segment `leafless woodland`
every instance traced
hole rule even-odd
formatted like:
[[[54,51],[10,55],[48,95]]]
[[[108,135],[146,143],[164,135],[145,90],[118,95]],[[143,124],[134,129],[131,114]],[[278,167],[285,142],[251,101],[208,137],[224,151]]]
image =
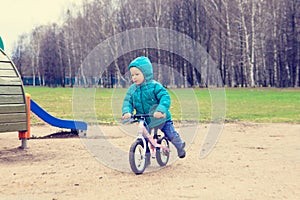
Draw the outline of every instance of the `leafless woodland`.
[[[230,87],[300,87],[300,0],[187,0],[183,1],[177,0],[96,0],[85,2],[80,6],[71,6],[62,16],[62,22],[37,26],[28,34],[20,35],[12,54],[13,60],[23,78],[31,77],[33,85],[39,84],[50,86],[72,86],[73,82],[66,83],[66,76],[70,79],[74,78],[84,59],[99,43],[118,34],[137,28],[155,27],[173,30],[186,35],[202,46],[215,63],[223,85]],[[123,86],[121,81],[126,75],[126,67],[130,61],[137,56],[142,55],[149,56],[152,62],[170,67],[169,80],[164,82],[166,86],[193,87],[207,87],[206,74],[201,73],[201,63],[192,63],[177,54],[161,49],[160,45],[164,40],[157,31],[156,48],[147,48],[139,49],[119,55],[115,55],[115,59],[100,76],[101,81],[97,82],[100,86],[109,87]],[[164,77],[159,69],[154,76],[159,81],[164,81]],[[117,44],[111,44],[111,52],[121,47]],[[175,81],[178,74],[184,78],[179,81]],[[193,49],[187,49],[187,54],[194,54]],[[178,45],[178,41],[171,41],[173,46]],[[131,38],[133,44],[135,39]]]

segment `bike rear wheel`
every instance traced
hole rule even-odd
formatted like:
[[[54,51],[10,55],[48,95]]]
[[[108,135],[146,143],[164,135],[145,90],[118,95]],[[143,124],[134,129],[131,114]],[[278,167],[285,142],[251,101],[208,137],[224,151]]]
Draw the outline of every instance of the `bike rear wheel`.
[[[166,150],[165,150],[162,148],[157,148],[156,153],[156,157],[157,161],[160,166],[164,166],[167,165],[167,164],[169,160],[170,152]],[[157,141],[157,143],[168,148],[169,148],[169,143],[166,137],[163,137]]]
[[[131,170],[136,174],[141,174],[145,171],[146,165],[146,157],[144,147],[145,149],[142,139],[137,139],[131,146],[129,154],[129,159]]]

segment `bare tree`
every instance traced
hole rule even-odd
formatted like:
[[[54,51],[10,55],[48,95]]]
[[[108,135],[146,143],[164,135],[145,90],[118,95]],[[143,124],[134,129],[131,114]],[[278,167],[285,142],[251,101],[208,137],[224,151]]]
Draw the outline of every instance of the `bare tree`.
[[[232,87],[241,86],[248,87],[261,86],[284,87],[300,87],[300,43],[299,39],[300,25],[300,2],[296,0],[202,0],[188,0],[184,1],[174,0],[135,1],[131,0],[117,1],[103,0],[83,1],[82,6],[70,8],[65,14],[64,24],[60,25],[42,25],[34,28],[29,35],[21,35],[14,49],[13,56],[14,61],[22,76],[32,76],[33,86],[37,76],[40,83],[54,85],[59,84],[63,86],[65,77],[69,77],[71,85],[76,74],[85,58],[94,47],[107,38],[114,37],[121,32],[135,28],[146,27],[157,27],[155,38],[143,38],[146,46],[149,39],[156,42],[156,49],[144,48],[129,52],[122,48],[122,56],[118,57],[117,51],[120,43],[115,41],[111,44],[109,53],[113,54],[115,60],[107,71],[102,74],[107,80],[122,79],[128,64],[135,57],[142,54],[150,57],[155,63],[171,65],[169,69],[170,79],[166,83],[173,86],[177,79],[175,70],[183,77],[180,84],[184,87],[192,86],[197,87],[207,86],[209,69],[203,70],[203,66],[193,66],[184,58],[161,49],[161,45],[164,38],[160,35],[159,28],[166,28],[177,31],[193,39],[194,46],[184,53],[198,57],[193,50],[196,44],[200,43],[217,64],[224,84]],[[179,44],[182,38],[177,41],[169,41],[170,48],[185,48],[190,44]],[[127,34],[127,38],[121,38],[129,41],[133,46],[139,41]],[[159,67],[157,77],[160,82],[165,76]],[[142,36],[146,37],[146,33]]]

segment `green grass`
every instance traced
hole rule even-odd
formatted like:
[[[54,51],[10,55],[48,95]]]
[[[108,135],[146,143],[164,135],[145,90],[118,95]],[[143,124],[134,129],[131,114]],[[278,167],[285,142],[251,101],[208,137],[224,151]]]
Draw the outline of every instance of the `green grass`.
[[[241,88],[235,89],[226,89],[226,121],[243,121],[265,123],[276,122],[300,123],[300,89],[272,89],[268,88],[248,89]],[[172,110],[174,120],[199,120],[203,122],[208,122],[211,118],[211,109],[212,101],[210,91],[206,89],[175,89],[169,90],[172,99],[171,112]],[[95,93],[93,89],[81,89],[83,94],[79,96],[81,100],[75,102],[83,102],[82,114],[88,119],[91,112],[96,113],[97,121],[103,123],[110,123],[115,122],[115,119],[119,120],[119,116],[121,113],[121,105],[126,89],[97,89]],[[25,91],[30,94],[32,99],[35,101],[51,114],[58,118],[67,119],[73,119],[72,109],[73,93],[73,88],[57,88],[35,87],[25,87]],[[90,100],[95,100],[95,107],[91,106],[92,112],[87,109]],[[39,123],[39,120],[33,117],[32,124]]]
[[[226,89],[227,103],[227,119],[230,120],[246,121],[259,122],[291,122],[300,123],[300,89]]]

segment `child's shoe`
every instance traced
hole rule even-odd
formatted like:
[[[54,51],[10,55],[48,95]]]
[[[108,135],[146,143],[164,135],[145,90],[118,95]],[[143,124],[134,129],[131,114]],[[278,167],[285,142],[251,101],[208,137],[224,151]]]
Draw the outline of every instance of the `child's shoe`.
[[[183,142],[181,148],[179,148],[177,149],[178,157],[180,158],[184,158],[186,155],[186,151],[184,150],[185,146],[185,142]]]

